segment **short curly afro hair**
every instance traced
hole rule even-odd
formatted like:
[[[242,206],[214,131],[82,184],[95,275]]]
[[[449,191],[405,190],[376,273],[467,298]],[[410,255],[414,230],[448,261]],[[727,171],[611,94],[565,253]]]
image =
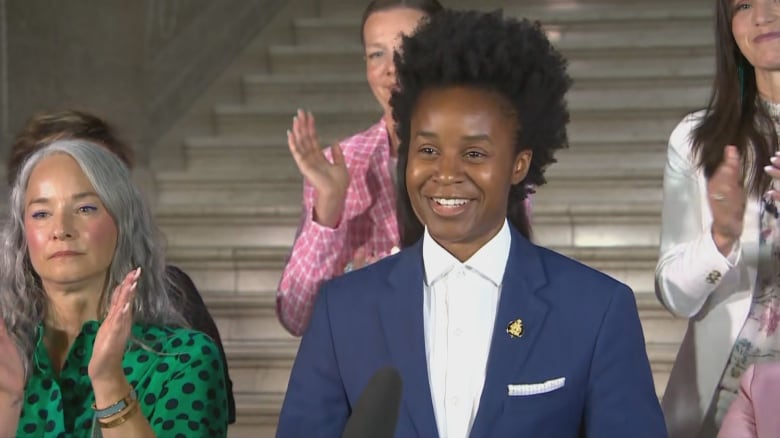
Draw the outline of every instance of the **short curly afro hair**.
[[[433,16],[411,36],[403,38],[401,49],[395,56],[396,72],[399,89],[393,93],[390,100],[399,140],[398,180],[399,184],[398,215],[402,245],[407,246],[418,240],[422,235],[424,228],[413,212],[407,192],[405,177],[410,137],[410,125],[413,112],[422,93],[430,88],[473,87],[497,93],[513,106],[519,120],[515,151],[531,150],[533,154],[529,170],[525,179],[510,190],[507,216],[511,223],[526,237],[530,237],[531,231],[524,205],[524,201],[530,188],[545,184],[544,172],[548,165],[555,162],[554,154],[556,150],[568,147],[566,127],[569,117],[565,95],[571,84],[571,80],[566,70],[567,62],[553,47],[538,23],[524,19],[504,18],[501,11],[490,12],[444,10]]]

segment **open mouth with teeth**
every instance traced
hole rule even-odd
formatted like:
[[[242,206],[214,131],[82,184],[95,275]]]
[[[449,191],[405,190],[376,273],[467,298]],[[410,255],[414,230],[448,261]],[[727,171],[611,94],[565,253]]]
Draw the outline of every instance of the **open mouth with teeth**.
[[[471,199],[461,198],[451,198],[431,197],[430,199],[432,208],[436,214],[444,216],[453,216],[459,214],[465,210],[467,206],[471,201]]]
[[[450,198],[432,198],[436,203],[442,206],[451,207],[456,207],[464,205],[469,201],[468,199]]]

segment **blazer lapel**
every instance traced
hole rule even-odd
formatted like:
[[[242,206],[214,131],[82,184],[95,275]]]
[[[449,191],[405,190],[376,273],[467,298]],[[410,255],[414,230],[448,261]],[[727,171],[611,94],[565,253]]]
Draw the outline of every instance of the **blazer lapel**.
[[[398,262],[390,271],[388,280],[392,288],[390,293],[383,297],[380,313],[388,347],[393,363],[397,365],[402,378],[403,390],[403,404],[407,413],[411,418],[419,437],[437,437],[438,433],[435,420],[428,376],[424,336],[423,309],[423,282],[422,239],[412,247],[398,255]]]
[[[548,311],[548,304],[535,294],[547,282],[538,249],[512,227],[512,241],[501,293],[488,360],[485,382],[478,411],[471,432],[471,438],[490,436],[490,428],[502,413],[504,404],[508,394],[507,384],[513,383],[512,378],[522,366],[531,353],[534,344],[538,338]],[[509,323],[518,319],[522,320],[523,332],[520,337],[512,337],[506,332]]]

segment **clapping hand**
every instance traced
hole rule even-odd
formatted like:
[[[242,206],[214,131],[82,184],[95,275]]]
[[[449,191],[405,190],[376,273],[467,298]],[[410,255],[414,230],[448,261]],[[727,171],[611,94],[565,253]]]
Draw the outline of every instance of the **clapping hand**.
[[[715,243],[720,253],[725,256],[730,253],[736,241],[740,238],[743,228],[743,223],[746,201],[746,193],[743,185],[742,170],[742,165],[739,153],[735,146],[730,145],[725,147],[723,160],[707,182],[707,196],[713,219],[711,231]]]
[[[771,177],[773,178],[773,182],[772,187],[765,195],[776,201],[780,200],[780,189],[776,189],[774,182],[780,182],[780,152],[776,152],[774,156],[770,160],[771,164],[764,167],[764,171]]]
[[[313,187],[316,193],[314,208],[315,221],[324,226],[335,228],[339,223],[343,210],[350,178],[342,151],[338,145],[331,147],[333,162],[328,160],[320,146],[316,131],[314,117],[311,113],[299,110],[293,120],[292,130],[287,131],[288,145],[292,155],[301,173]]]
[[[115,288],[107,315],[97,332],[93,347],[93,352],[88,365],[88,373],[94,385],[96,381],[108,381],[124,376],[123,372],[122,363],[133,320],[133,300],[136,292],[137,282],[141,274],[141,269],[137,268],[126,275],[122,282]]]

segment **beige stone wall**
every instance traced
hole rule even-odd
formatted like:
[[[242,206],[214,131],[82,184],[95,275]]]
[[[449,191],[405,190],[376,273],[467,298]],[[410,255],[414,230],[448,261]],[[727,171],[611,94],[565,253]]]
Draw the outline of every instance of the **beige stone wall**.
[[[135,1],[113,0],[0,0],[0,127],[3,141],[0,150],[4,156],[10,138],[33,112],[66,107],[76,107],[95,111],[118,125],[125,138],[135,144],[141,164],[151,155],[148,149],[186,111],[188,107],[284,5],[284,0],[157,0]]]

